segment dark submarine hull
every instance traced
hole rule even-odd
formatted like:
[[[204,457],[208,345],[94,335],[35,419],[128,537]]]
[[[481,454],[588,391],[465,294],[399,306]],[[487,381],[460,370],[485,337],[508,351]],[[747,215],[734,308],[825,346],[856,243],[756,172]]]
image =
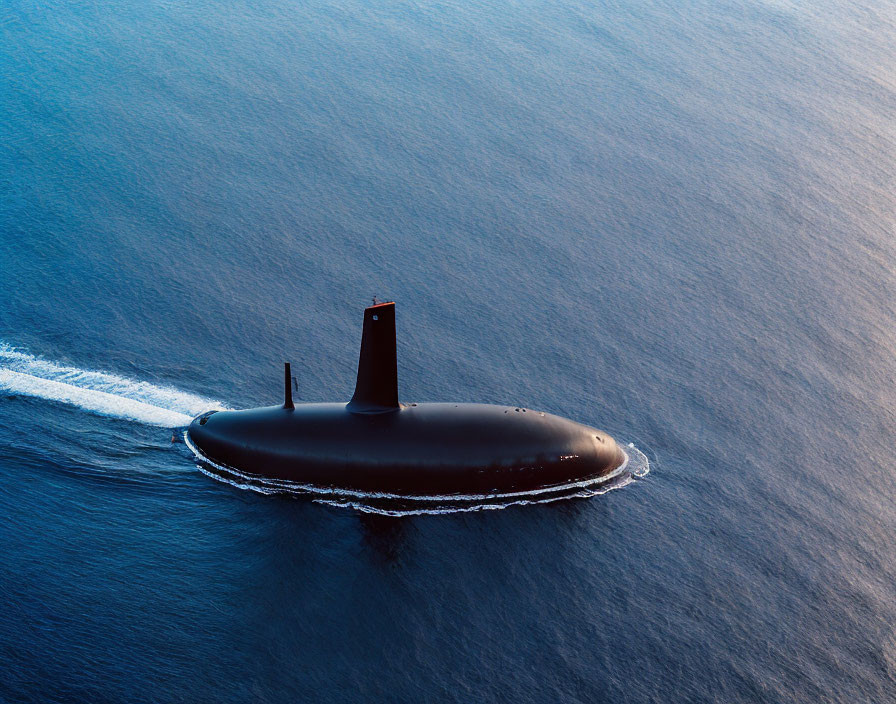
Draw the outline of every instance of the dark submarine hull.
[[[553,415],[524,408],[465,403],[399,404],[397,390],[397,356],[393,302],[366,308],[356,391],[350,403],[292,404],[289,364],[284,375],[284,405],[236,411],[211,411],[194,419],[187,430],[187,441],[195,453],[210,464],[248,476],[291,483],[305,489],[409,497],[512,494],[537,491],[616,476],[628,459],[614,439],[602,431]]]
[[[527,491],[609,476],[625,462],[626,455],[606,433],[556,416],[527,409],[480,404],[425,403],[406,405],[391,413],[368,415],[351,413],[345,404],[301,404],[290,410],[279,407],[214,412],[195,419],[188,429],[189,439],[202,456],[215,464],[249,474],[321,488],[420,496]]]

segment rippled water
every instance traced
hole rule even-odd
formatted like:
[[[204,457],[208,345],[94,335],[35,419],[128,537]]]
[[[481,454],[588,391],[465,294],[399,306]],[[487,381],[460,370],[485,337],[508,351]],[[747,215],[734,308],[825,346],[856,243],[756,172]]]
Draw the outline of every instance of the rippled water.
[[[895,7],[892,2],[740,2],[397,4],[291,2],[42,4],[13,0],[0,10],[0,683],[0,701],[554,701],[888,702],[896,690],[894,448],[896,441],[896,197]],[[522,404],[599,427],[643,452],[651,472],[641,481],[585,499],[396,518],[286,495],[243,490],[204,475],[174,429],[203,409],[271,404],[279,398],[282,361],[292,361],[303,401],[347,400],[353,387],[363,307],[373,295],[398,301],[400,392],[403,401],[451,400]]]

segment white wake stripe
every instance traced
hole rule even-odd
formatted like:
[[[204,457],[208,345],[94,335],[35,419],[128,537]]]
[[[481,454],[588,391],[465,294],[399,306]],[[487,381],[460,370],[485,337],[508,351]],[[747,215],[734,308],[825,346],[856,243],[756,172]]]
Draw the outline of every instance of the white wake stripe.
[[[131,380],[114,374],[81,369],[54,363],[17,350],[0,341],[0,389],[16,394],[38,397],[70,404],[98,414],[118,417],[164,427],[180,427],[188,424],[191,418],[207,410],[227,408],[219,402],[183,392],[171,387],[154,385],[147,382]]]
[[[12,371],[7,369],[0,369],[0,389],[18,394],[43,398],[70,404],[96,413],[128,419],[164,427],[177,427],[189,424],[191,416],[106,392],[83,388]]]
[[[223,408],[220,402],[180,391],[172,387],[159,386],[146,382],[133,380],[109,373],[88,370],[57,364],[14,349],[0,341],[0,367],[28,375],[129,398],[151,405],[193,416],[211,408]]]

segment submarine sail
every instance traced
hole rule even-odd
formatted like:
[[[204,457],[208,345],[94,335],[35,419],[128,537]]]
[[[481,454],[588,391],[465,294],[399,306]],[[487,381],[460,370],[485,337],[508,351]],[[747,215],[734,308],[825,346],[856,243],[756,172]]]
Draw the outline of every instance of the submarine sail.
[[[365,310],[355,392],[347,407],[352,413],[381,413],[399,410],[397,364],[397,347],[394,302],[376,303]]]

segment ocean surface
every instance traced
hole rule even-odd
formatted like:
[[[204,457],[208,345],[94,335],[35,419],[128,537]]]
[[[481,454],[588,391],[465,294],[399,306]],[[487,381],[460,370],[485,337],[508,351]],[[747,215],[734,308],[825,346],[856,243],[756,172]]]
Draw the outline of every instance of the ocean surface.
[[[892,0],[791,2],[786,0],[384,2],[89,0],[77,3],[6,0],[0,8],[0,702],[800,702],[887,703],[896,698],[896,6]],[[455,400],[525,405],[602,428],[650,460],[646,477],[594,497],[470,512],[394,517],[232,487],[202,473],[178,435],[191,416],[208,409],[277,403],[284,359],[293,362],[302,401],[348,399],[354,387],[362,309],[374,295],[398,301],[400,396],[405,401]]]

